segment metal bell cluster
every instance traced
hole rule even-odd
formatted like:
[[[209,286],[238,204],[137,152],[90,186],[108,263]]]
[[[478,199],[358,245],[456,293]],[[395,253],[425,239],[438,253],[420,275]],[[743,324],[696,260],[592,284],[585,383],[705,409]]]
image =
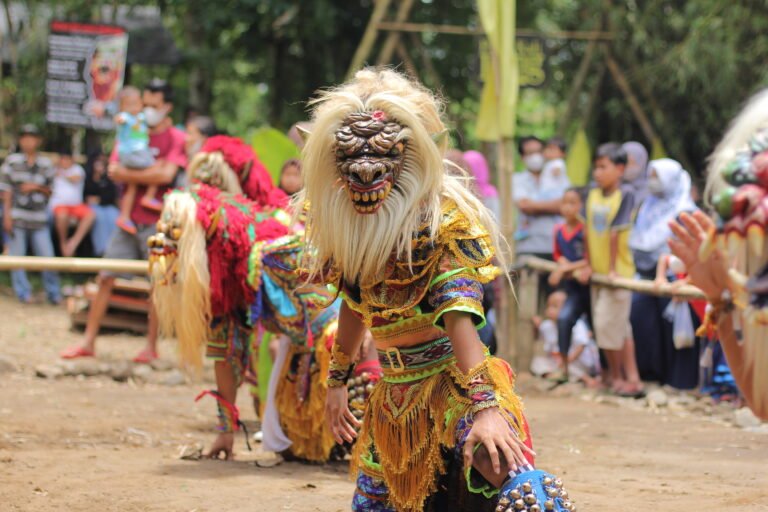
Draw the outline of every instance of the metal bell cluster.
[[[534,488],[534,484],[531,480],[519,484],[501,497],[496,508],[496,512],[555,512],[566,511],[573,512],[577,510],[574,502],[570,500],[568,493],[560,479],[547,476],[542,478],[543,489],[547,496],[543,497],[537,496]]]
[[[358,420],[362,419],[364,413],[365,403],[373,390],[377,377],[369,372],[362,372],[359,376],[353,377],[347,381],[349,405],[353,414]]]

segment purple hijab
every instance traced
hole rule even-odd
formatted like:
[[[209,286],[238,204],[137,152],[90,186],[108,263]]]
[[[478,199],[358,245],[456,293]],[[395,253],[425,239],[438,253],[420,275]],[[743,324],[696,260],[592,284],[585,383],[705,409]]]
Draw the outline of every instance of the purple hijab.
[[[498,197],[498,191],[490,182],[490,170],[486,159],[479,151],[470,150],[463,154],[465,160],[469,166],[471,172],[476,180],[474,184],[481,198],[493,198]]]
[[[635,204],[638,205],[648,196],[647,182],[648,174],[647,168],[649,156],[647,151],[641,143],[634,141],[630,141],[623,144],[622,147],[633,161],[633,165],[627,164],[625,171],[625,182],[634,188],[635,195]]]

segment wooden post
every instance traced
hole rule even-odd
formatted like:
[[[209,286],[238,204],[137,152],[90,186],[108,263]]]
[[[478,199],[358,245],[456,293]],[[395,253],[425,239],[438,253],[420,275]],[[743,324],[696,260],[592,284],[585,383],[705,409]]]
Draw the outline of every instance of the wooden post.
[[[370,54],[377,37],[379,24],[386,14],[392,0],[376,0],[374,9],[362,39],[353,57],[347,72],[347,79],[350,79],[359,68],[363,65]]]
[[[391,62],[392,56],[400,41],[400,32],[395,31],[391,31],[386,37],[379,54],[376,64],[381,65],[389,64]],[[414,0],[402,0],[397,10],[395,18],[395,23],[401,23],[407,20],[413,6]]]
[[[514,363],[515,369],[518,373],[529,372],[532,359],[535,336],[534,328],[532,320],[537,313],[539,276],[536,272],[526,268],[522,268],[519,273],[518,296],[519,309],[514,331],[517,347],[517,353]]]
[[[512,200],[512,178],[514,171],[514,152],[512,140],[508,138],[503,138],[497,142],[497,169],[502,211],[500,222],[501,233],[508,242],[509,248],[508,264],[513,261],[515,252],[514,243],[514,223],[513,219],[514,211]],[[503,276],[500,284],[501,292],[496,302],[497,314],[496,338],[497,342],[497,355],[515,365],[518,358],[517,343],[517,329],[513,329],[516,319],[516,310],[517,306],[514,293],[507,278]],[[508,272],[509,268],[503,270]]]

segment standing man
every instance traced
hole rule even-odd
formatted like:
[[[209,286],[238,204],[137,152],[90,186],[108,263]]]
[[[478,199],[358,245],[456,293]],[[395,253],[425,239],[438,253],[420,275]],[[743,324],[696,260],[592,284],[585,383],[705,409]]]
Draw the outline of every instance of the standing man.
[[[536,136],[526,136],[521,139],[518,147],[521,158],[525,166],[525,171],[513,175],[513,199],[517,208],[517,228],[515,234],[516,256],[530,255],[553,261],[554,234],[556,226],[560,220],[559,212],[563,195],[570,186],[570,182],[564,170],[556,168],[543,172],[545,161],[543,154],[544,142]],[[547,280],[547,275],[541,273],[539,290],[545,298],[550,290]]]
[[[30,243],[35,256],[54,257],[54,250],[48,225],[48,215],[47,210],[55,174],[52,162],[38,153],[42,138],[38,128],[31,124],[25,124],[20,131],[18,143],[21,153],[10,154],[0,169],[0,188],[2,192],[4,213],[3,229],[9,248],[9,254],[13,256],[25,256]],[[19,300],[24,303],[32,302],[31,287],[24,270],[13,270],[11,274],[13,288]],[[61,298],[58,273],[52,272],[42,272],[42,278],[48,301],[53,304],[60,304]]]
[[[128,169],[118,163],[117,147],[113,148],[109,166],[109,177],[117,183],[138,185],[136,196],[130,216],[137,229],[135,235],[119,229],[114,232],[104,254],[104,258],[125,259],[148,259],[147,239],[156,231],[155,225],[159,218],[159,213],[142,205],[141,199],[149,186],[157,186],[156,198],[161,201],[180,168],[186,166],[185,134],[174,126],[170,116],[173,106],[173,91],[168,82],[154,78],[143,90],[144,113],[149,127],[150,137],[149,145],[155,152],[155,164],[145,169]],[[95,356],[95,345],[101,322],[106,311],[116,275],[102,271],[100,275],[99,288],[96,296],[91,303],[82,344],[66,348],[61,354],[62,359]],[[157,341],[158,325],[154,309],[151,305],[149,315],[149,328],[146,348],[139,353],[133,362],[148,363],[157,358]]]

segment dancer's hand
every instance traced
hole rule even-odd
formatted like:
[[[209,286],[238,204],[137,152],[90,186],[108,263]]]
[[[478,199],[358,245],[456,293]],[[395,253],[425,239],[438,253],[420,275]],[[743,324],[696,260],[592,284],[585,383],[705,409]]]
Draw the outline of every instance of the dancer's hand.
[[[221,459],[221,455],[223,454],[225,460],[231,460],[234,456],[233,448],[234,438],[234,433],[230,432],[225,432],[218,434],[209,452],[205,456],[206,458],[215,459]]]
[[[347,386],[341,386],[328,388],[326,403],[326,419],[337,443],[341,444],[345,441],[352,443],[357,436],[356,429],[360,428],[361,424],[354,416],[349,409],[348,402]]]
[[[687,213],[680,214],[680,221],[674,221],[670,223],[670,227],[677,239],[669,239],[669,245],[673,254],[679,258],[686,267],[691,284],[697,287],[711,300],[719,300],[727,286],[728,278],[728,273],[726,261],[722,253],[716,248],[711,251],[711,255],[704,261],[700,261],[699,254],[700,248],[709,231],[714,229],[714,222],[700,210],[691,215]]]
[[[535,454],[531,449],[527,447],[510,427],[507,421],[501,414],[498,408],[490,408],[482,410],[475,414],[474,421],[464,447],[464,459],[465,467],[470,467],[473,463],[473,457],[476,446],[480,444],[484,446],[490,457],[494,473],[499,474],[501,470],[499,451],[503,454],[508,465],[508,471],[514,471],[519,466],[528,464],[525,453]]]

